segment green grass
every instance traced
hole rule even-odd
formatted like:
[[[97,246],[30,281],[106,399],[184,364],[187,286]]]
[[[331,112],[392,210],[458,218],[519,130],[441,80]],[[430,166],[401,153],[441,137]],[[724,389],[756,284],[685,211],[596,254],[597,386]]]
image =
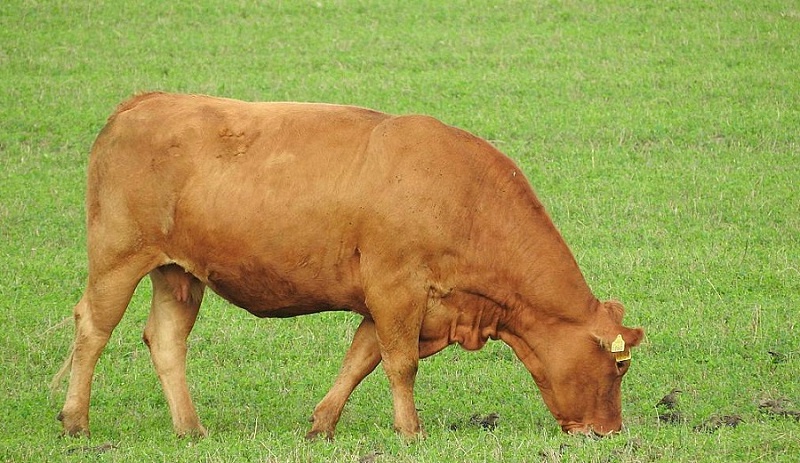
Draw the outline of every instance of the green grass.
[[[0,461],[354,461],[377,450],[376,462],[576,461],[795,461],[800,451],[800,422],[759,413],[758,400],[785,396],[800,407],[800,139],[800,9],[794,2],[606,1],[571,2],[361,1],[106,2],[9,0],[0,7],[0,262],[5,270],[0,296]],[[73,330],[60,324],[81,294],[86,273],[83,215],[84,173],[90,144],[117,102],[140,90],[186,91],[254,100],[299,100],[357,104],[390,112],[430,114],[486,138],[521,164],[576,256],[597,296],[625,301],[628,324],[645,326],[649,340],[634,353],[634,364],[623,385],[626,430],[616,438],[597,441],[561,435],[523,366],[498,342],[474,354],[452,348],[422,363],[415,393],[429,439],[406,446],[391,431],[391,401],[385,376],[378,370],[357,389],[345,410],[335,442],[305,443],[308,415],[331,383],[358,319],[350,314],[329,314],[286,320],[259,320],[211,296],[190,339],[189,382],[210,438],[200,441],[174,439],[167,407],[140,336],[147,313],[148,286],[143,284],[98,365],[91,411],[93,437],[88,440],[60,439],[56,416],[64,397],[49,398],[47,384],[68,350]],[[654,403],[673,387],[682,387],[683,424],[659,424]],[[692,430],[712,414],[739,414],[745,423],[711,433]],[[468,425],[470,415],[499,412],[500,426],[492,433]],[[768,351],[786,354],[775,364]]]

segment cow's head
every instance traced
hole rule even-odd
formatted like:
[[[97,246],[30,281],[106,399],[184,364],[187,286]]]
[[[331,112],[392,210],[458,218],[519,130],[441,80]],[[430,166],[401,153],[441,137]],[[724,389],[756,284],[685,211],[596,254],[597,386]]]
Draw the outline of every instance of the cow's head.
[[[527,367],[536,382],[549,409],[565,432],[573,433],[605,435],[620,431],[622,427],[621,406],[621,382],[631,363],[631,348],[638,345],[644,337],[643,329],[623,327],[621,323],[624,309],[621,304],[613,301],[598,304],[588,323],[561,319],[546,321],[541,319],[524,321],[520,319],[521,330],[506,340]]]

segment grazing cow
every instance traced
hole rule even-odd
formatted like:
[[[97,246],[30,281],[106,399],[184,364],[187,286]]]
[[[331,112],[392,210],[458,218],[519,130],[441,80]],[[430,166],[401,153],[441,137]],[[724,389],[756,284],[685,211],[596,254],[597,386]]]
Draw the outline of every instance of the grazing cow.
[[[409,438],[422,432],[412,393],[419,360],[456,343],[469,350],[479,350],[490,338],[505,341],[531,373],[550,411],[565,432],[608,434],[622,429],[620,383],[630,363],[630,349],[642,340],[643,331],[622,326],[623,307],[615,302],[600,302],[589,289],[571,253],[519,168],[484,140],[425,116],[395,116],[356,107],[294,103],[251,103],[203,96],[147,93],[121,103],[98,136],[90,154],[87,192],[88,284],[74,311],[76,333],[73,348],[59,375],[71,370],[66,401],[59,416],[66,435],[87,434],[91,383],[97,359],[122,316],[139,281],[149,274],[153,287],[152,305],[143,336],[166,396],[177,434],[205,434],[192,402],[185,377],[186,340],[198,313],[205,286],[258,317],[286,317],[332,310],[349,310],[364,316],[332,387],[314,410],[309,435],[331,438],[346,401],[359,382],[382,362],[391,387],[396,431]]]

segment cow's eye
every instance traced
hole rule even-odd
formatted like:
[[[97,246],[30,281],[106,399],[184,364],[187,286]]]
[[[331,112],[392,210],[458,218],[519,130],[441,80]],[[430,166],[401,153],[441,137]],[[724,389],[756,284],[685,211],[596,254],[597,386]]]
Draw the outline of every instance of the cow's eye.
[[[630,362],[629,360],[625,360],[623,361],[618,361],[616,362],[616,366],[619,372],[619,374],[624,374],[627,370],[629,366]]]

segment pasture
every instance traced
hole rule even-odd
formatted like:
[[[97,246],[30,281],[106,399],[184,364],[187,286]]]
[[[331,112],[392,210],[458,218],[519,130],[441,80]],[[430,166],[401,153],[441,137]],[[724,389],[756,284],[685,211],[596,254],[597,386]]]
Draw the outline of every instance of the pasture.
[[[0,461],[482,462],[798,461],[800,443],[800,366],[800,9],[795,2],[606,1],[412,2],[388,0],[107,2],[8,0],[0,8],[0,303]],[[476,353],[452,347],[421,363],[415,393],[428,439],[408,445],[393,434],[390,388],[380,368],[367,378],[348,401],[333,442],[304,442],[311,410],[329,388],[360,317],[344,312],[278,320],[258,319],[208,294],[189,342],[188,381],[209,437],[200,441],[173,437],[168,409],[141,336],[149,306],[149,282],[143,282],[99,362],[93,389],[90,439],[61,439],[55,417],[63,403],[65,387],[51,397],[47,385],[68,352],[73,333],[70,311],[82,292],[86,275],[84,210],[85,170],[90,144],[117,103],[134,93],[148,90],[203,93],[249,100],[317,101],[360,105],[388,112],[428,114],[485,138],[519,163],[571,248],[597,297],[619,299],[627,306],[626,325],[645,327],[648,340],[633,353],[633,364],[623,383],[624,432],[602,441],[562,435],[528,373],[507,346],[495,341]],[[673,387],[683,390],[671,411],[655,405]],[[472,415],[499,414],[496,429],[485,429]]]

